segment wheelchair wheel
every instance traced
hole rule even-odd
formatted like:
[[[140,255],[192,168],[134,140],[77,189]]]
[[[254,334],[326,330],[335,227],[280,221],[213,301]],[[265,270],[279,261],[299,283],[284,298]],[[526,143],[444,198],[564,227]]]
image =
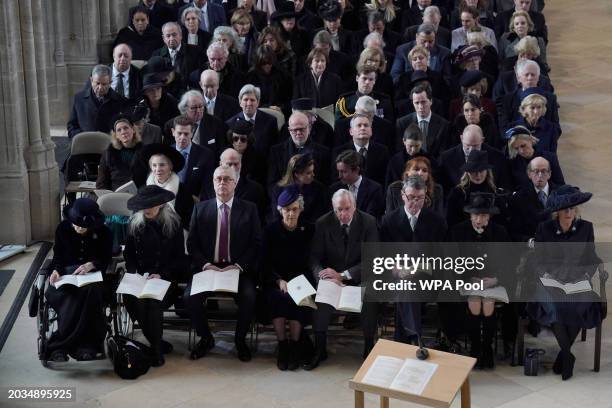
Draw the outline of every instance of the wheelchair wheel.
[[[117,300],[116,307],[114,315],[113,324],[116,335],[117,334],[128,337],[130,336],[133,330],[133,325],[127,310],[123,302],[121,294],[117,294]]]
[[[48,367],[48,344],[51,336],[58,328],[57,315],[53,308],[50,307],[48,303],[45,302],[43,293],[39,305],[39,312],[37,316],[38,338],[38,351],[39,359],[44,367]]]

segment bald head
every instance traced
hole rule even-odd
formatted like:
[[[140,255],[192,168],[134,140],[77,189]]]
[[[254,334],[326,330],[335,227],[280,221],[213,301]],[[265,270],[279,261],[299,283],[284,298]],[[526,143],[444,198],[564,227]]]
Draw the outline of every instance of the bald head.
[[[548,160],[542,157],[536,157],[530,161],[527,167],[527,174],[536,189],[543,189],[547,184],[551,176],[550,164]]]
[[[219,77],[217,72],[211,69],[207,69],[202,72],[200,76],[200,80],[199,84],[201,88],[204,95],[209,99],[214,99],[217,95],[219,87]]]
[[[233,148],[229,148],[224,150],[220,157],[220,166],[226,166],[235,169],[237,176],[240,174],[241,168],[241,154]]]
[[[477,125],[467,125],[464,130],[461,136],[461,140],[463,149],[466,156],[469,155],[471,150],[481,150],[484,140],[484,136],[481,128]]]
[[[118,44],[113,50],[113,65],[119,72],[123,72],[127,70],[130,66],[132,59],[132,52],[130,47],[126,44]]]

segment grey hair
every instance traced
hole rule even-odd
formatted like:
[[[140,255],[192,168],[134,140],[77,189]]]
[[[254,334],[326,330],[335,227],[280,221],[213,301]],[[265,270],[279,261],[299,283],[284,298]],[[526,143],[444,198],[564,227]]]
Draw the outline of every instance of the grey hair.
[[[238,98],[239,102],[245,94],[254,94],[258,102],[260,101],[261,93],[260,88],[255,86],[251,84],[246,84],[241,88],[239,92]]]
[[[352,206],[356,208],[356,199],[354,195],[349,190],[345,189],[338,189],[332,196],[332,206],[343,197],[348,197],[351,202]]]
[[[370,33],[364,38],[363,43],[363,47],[365,48],[369,47],[367,45],[369,41],[374,40],[379,41],[382,45],[383,49],[386,45],[383,39],[382,35],[375,31]]]
[[[99,64],[95,66],[94,67],[91,72],[91,77],[98,76],[106,76],[110,77],[112,76],[112,72],[111,68],[106,65],[100,64]]]
[[[299,205],[300,211],[303,211],[304,209],[305,204],[304,203],[304,199],[302,195],[300,194],[297,199],[296,201]],[[277,211],[280,213],[283,207],[277,205]]]
[[[433,15],[433,14],[437,15],[441,17],[441,13],[439,8],[437,6],[434,5],[426,7],[423,13],[424,16],[429,15]]]
[[[171,22],[167,22],[161,26],[163,27],[161,28],[162,32],[167,28],[173,26],[182,34],[181,28],[179,24],[178,23],[174,21],[169,21]]]
[[[403,191],[404,191],[409,188],[411,188],[417,190],[423,190],[427,193],[427,185],[425,181],[419,176],[417,175],[412,175],[414,176],[409,176],[403,181],[402,190]]]
[[[370,124],[371,126],[372,122],[372,118],[371,120],[367,115],[361,114],[354,114],[351,119],[350,122],[350,127],[352,128],[354,124],[354,121],[359,118],[366,118]]]
[[[372,97],[365,95],[360,97],[359,97],[355,105],[355,109],[356,109],[358,105],[361,109],[373,115],[376,111],[376,102]]]
[[[525,36],[515,44],[513,48],[516,54],[520,54],[519,53],[524,51],[533,53],[536,57],[540,57],[541,51],[537,38],[530,36]]]
[[[516,65],[516,71],[517,75],[521,75],[525,69],[531,66],[536,68],[537,73],[539,77],[540,75],[540,71],[541,71],[539,66],[535,61],[531,60],[521,60],[523,61],[519,61]]]
[[[180,230],[181,222],[180,218],[173,208],[167,203],[161,207],[155,221],[161,226],[163,235],[168,238],[173,236],[176,232]],[[144,214],[144,210],[138,210],[129,218],[128,233],[131,235],[135,235],[144,228],[146,220]]]
[[[227,47],[222,43],[217,41],[212,41],[208,47],[206,51],[207,56],[213,52],[218,50],[221,51],[226,58],[229,57],[229,51]]]
[[[178,104],[178,109],[181,114],[185,114],[187,111],[187,103],[188,99],[193,97],[197,97],[204,101],[204,97],[202,93],[196,90],[190,90],[186,92],[185,92],[181,98]]]
[[[236,31],[232,27],[226,26],[219,26],[214,30],[211,45],[218,42],[221,36],[226,36],[231,38],[232,42],[231,51],[234,52],[240,52],[237,45],[239,42],[239,37]],[[228,50],[228,56],[230,51]],[[209,45],[209,49],[211,48]]]
[[[331,35],[325,30],[319,30],[315,35],[313,39],[313,45],[314,45],[318,43],[322,43],[330,45],[332,44],[331,37]]]
[[[188,7],[184,10],[183,11],[181,15],[181,19],[180,19],[183,24],[185,24],[185,20],[188,13],[195,13],[196,17],[200,22],[201,20],[201,14],[202,14],[201,10],[195,7],[191,6],[192,7]]]

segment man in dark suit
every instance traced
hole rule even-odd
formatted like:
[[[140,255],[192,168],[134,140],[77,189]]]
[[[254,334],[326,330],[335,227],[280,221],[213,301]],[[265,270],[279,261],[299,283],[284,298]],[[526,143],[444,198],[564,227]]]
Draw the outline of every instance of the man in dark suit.
[[[286,172],[287,165],[291,157],[297,154],[304,154],[307,150],[311,152],[315,161],[315,177],[324,184],[329,184],[330,152],[328,148],[311,140],[310,135],[310,121],[306,114],[299,112],[295,112],[290,117],[288,121],[288,130],[290,134],[290,138],[283,142],[275,145],[271,147],[269,157],[268,177],[267,179],[268,185],[272,185],[280,180]]]
[[[460,137],[462,143],[441,153],[439,162],[441,174],[441,182],[445,192],[450,192],[452,188],[459,184],[460,179],[463,174],[462,168],[466,161],[471,150],[484,150],[488,152],[488,161],[493,167],[495,183],[497,187],[508,188],[512,185],[507,161],[503,153],[484,142],[484,136],[481,129],[478,125],[467,125]]]
[[[551,167],[549,161],[542,157],[536,157],[529,162],[527,169],[527,173],[531,183],[522,187],[519,191],[515,192],[511,199],[511,212],[510,233],[514,241],[521,241],[525,242],[535,237],[535,234],[538,224],[549,219],[550,215],[544,212],[549,195],[559,186],[550,182],[551,174]]]
[[[142,79],[140,70],[131,64],[132,58],[132,49],[126,44],[118,44],[113,50],[112,78],[111,85],[112,89],[117,93],[127,99],[136,102],[141,97]]]
[[[548,32],[544,15],[538,11],[530,10],[532,0],[514,0],[515,7],[512,9],[503,11],[497,14],[494,28],[496,36],[499,38],[509,29],[509,22],[514,12],[519,11],[524,11],[528,13],[534,25],[534,35],[538,37],[542,37],[547,44],[548,42]]]
[[[182,43],[182,31],[179,24],[175,22],[165,23],[162,29],[162,36],[165,46],[153,52],[152,56],[159,56],[171,61],[174,71],[179,72],[182,78],[189,78],[191,73],[199,68],[205,61],[204,55],[200,47]]]
[[[71,114],[67,126],[68,136],[71,138],[80,132],[91,131],[109,132],[112,126],[111,119],[127,105],[127,100],[115,92],[111,87],[111,79],[112,71],[107,65],[97,65],[93,68],[90,80],[90,84],[85,86],[82,90],[75,95]]]
[[[405,205],[385,215],[381,227],[381,241],[386,242],[444,242],[446,234],[446,222],[442,217],[429,208],[423,208],[427,192],[427,186],[420,176],[410,176],[404,182],[402,189],[402,199]],[[397,303],[395,340],[407,343],[411,342],[417,334],[421,336],[421,303],[417,301]],[[426,277],[417,274],[417,278],[422,279]]]
[[[365,115],[369,117],[372,123],[372,141],[384,145],[392,152],[396,150],[395,131],[393,125],[390,121],[379,117],[375,115],[376,111],[376,101],[369,96],[364,95],[358,98],[355,104],[355,113]],[[343,118],[336,121],[334,129],[335,136],[334,139],[334,146],[338,146],[346,143],[351,140],[350,129],[350,123],[351,117]]]
[[[263,157],[267,157],[271,146],[277,142],[278,138],[278,128],[277,121],[275,117],[258,109],[261,95],[260,89],[250,84],[243,86],[239,93],[239,101],[242,111],[226,121],[228,126],[238,118],[251,122],[254,126],[253,130],[255,138],[255,142],[254,147]]]
[[[211,69],[217,72],[219,80],[219,92],[234,98],[238,98],[240,90],[245,84],[246,79],[243,73],[228,62],[229,52],[227,48],[224,44],[215,41],[210,44],[207,49],[206,54],[208,60],[204,65],[204,69]],[[191,77],[189,82],[197,83],[201,75],[201,71],[195,71]]]
[[[205,98],[206,110],[208,114],[213,115],[224,122],[236,114],[240,112],[241,109],[239,105],[238,100],[233,97],[219,93],[219,75],[213,70],[209,69],[203,71],[201,75],[199,84]]]
[[[361,242],[376,242],[378,238],[378,232],[375,218],[366,213],[357,210],[354,196],[347,190],[339,189],[332,198],[333,210],[323,216],[316,222],[311,251],[310,264],[314,277],[317,283],[321,280],[329,280],[338,285],[359,285],[362,279],[361,268]],[[313,320],[313,329],[315,336],[315,353],[311,361],[304,365],[304,370],[312,370],[327,358],[326,346],[327,332],[334,310],[333,306],[323,303],[318,303]],[[368,303],[364,303],[362,309],[364,336],[366,340],[366,349],[372,346],[377,327],[377,320],[370,318]]]
[[[216,164],[214,154],[211,150],[205,147],[192,143],[193,130],[194,124],[186,115],[180,115],[173,119],[172,135],[173,135],[175,142],[174,146],[181,154],[185,159],[185,165],[182,170],[177,173],[181,183],[185,185],[190,194],[194,197],[199,197],[201,192],[205,187],[205,183],[212,188],[212,175]]]
[[[309,139],[319,144],[329,148],[331,150],[334,146],[334,128],[323,119],[313,112],[314,105],[312,98],[299,98],[291,101],[292,113],[300,112],[306,114],[309,120],[310,126],[310,130]],[[285,123],[281,129],[280,134],[280,141],[286,141],[290,136],[287,123]]]
[[[238,306],[238,317],[235,335],[235,342],[239,359],[248,362],[251,358],[251,352],[244,341],[254,315],[256,294],[255,286],[258,257],[261,247],[261,227],[256,206],[250,202],[235,198],[236,174],[232,167],[222,166],[215,169],[213,181],[216,198],[198,203],[194,208],[187,240],[187,247],[192,260],[192,270],[194,274],[206,270],[212,270],[221,273],[229,269],[240,269],[240,274],[236,299]],[[201,293],[191,296],[191,283],[184,292],[185,303],[191,318],[191,323],[200,339],[191,353],[191,359],[202,358],[214,345],[214,339],[209,328],[206,313],[205,301],[210,292]]]
[[[411,91],[411,98],[415,111],[398,119],[396,126],[396,140],[399,142],[402,138],[405,130],[411,123],[415,123],[420,128],[424,138],[423,150],[434,158],[438,158],[441,152],[445,150],[452,145],[449,139],[449,122],[445,119],[432,111],[433,98],[429,86],[417,85]]]
[[[356,151],[361,154],[364,160],[363,174],[367,177],[382,185],[384,184],[385,180],[386,167],[389,161],[390,156],[389,151],[386,146],[371,141],[372,135],[372,127],[371,122],[368,116],[360,114],[355,114],[350,121],[350,132],[352,139],[351,141],[335,148],[332,154],[333,157],[337,157],[340,152],[347,150],[351,150]]]
[[[339,154],[335,159],[335,163],[338,174],[339,181],[331,185],[329,189],[331,195],[340,189],[344,189],[348,190],[355,196],[356,200],[357,209],[373,216],[378,220],[382,217],[385,208],[383,188],[380,184],[368,178],[361,175],[362,156],[355,151],[347,150]]]
[[[194,127],[192,141],[195,144],[209,148],[217,158],[220,153],[220,151],[225,144],[225,140],[227,131],[227,127],[224,122],[205,112],[205,104],[203,95],[198,91],[192,90],[186,92],[181,98],[178,106],[180,114],[186,116],[194,123]],[[172,140],[168,136],[173,120],[169,120],[164,127],[165,141]]]
[[[194,1],[180,8],[178,14],[177,21],[181,16],[185,8],[194,7],[201,10],[200,29],[209,33],[212,34],[217,27],[227,25],[225,10],[222,6],[211,1],[205,0],[194,0]]]
[[[401,41],[401,36],[386,25],[384,14],[380,12],[371,12],[367,14],[367,28],[354,33],[354,45],[356,54],[360,53],[364,48],[364,40],[369,33],[377,32],[382,36],[384,43],[384,52],[392,58],[395,54],[396,49]]]
[[[501,71],[492,90],[492,98],[495,102],[499,100],[505,95],[514,92],[520,87],[515,70]],[[554,88],[549,78],[544,75],[540,75],[536,86],[550,93],[554,93]]]
[[[140,0],[137,6],[130,8],[129,13],[130,18],[134,14],[134,10],[138,7],[144,7],[148,9],[149,24],[158,29],[161,29],[164,24],[168,22],[176,21],[176,17],[173,9],[161,1],[155,0]],[[129,25],[132,23],[131,18],[127,24]]]
[[[402,73],[411,71],[412,67],[407,58],[408,53],[417,45],[423,46],[429,50],[430,54],[428,68],[434,71],[441,73],[447,81],[451,78],[451,54],[449,49],[438,44],[436,40],[436,34],[435,27],[430,24],[423,24],[418,27],[415,41],[411,41],[400,45],[396,48],[394,61],[390,73],[394,81],[397,81]]]

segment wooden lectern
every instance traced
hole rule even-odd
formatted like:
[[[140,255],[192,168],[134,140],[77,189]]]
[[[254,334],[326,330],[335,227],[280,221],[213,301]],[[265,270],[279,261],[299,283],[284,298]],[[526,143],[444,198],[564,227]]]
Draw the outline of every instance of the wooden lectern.
[[[367,372],[378,356],[389,356],[404,359],[416,359],[416,351],[419,347],[381,339],[377,343],[358,371],[353,379],[349,381],[349,387],[355,391],[355,408],[364,408],[364,392],[380,395],[380,408],[389,408],[389,398],[407,401],[427,406],[445,408],[450,406],[457,393],[461,388],[461,408],[467,408],[471,406],[470,395],[469,374],[476,362],[474,358],[428,349],[429,355],[427,362],[438,364],[437,369],[421,395],[417,395],[364,383],[362,381]]]

